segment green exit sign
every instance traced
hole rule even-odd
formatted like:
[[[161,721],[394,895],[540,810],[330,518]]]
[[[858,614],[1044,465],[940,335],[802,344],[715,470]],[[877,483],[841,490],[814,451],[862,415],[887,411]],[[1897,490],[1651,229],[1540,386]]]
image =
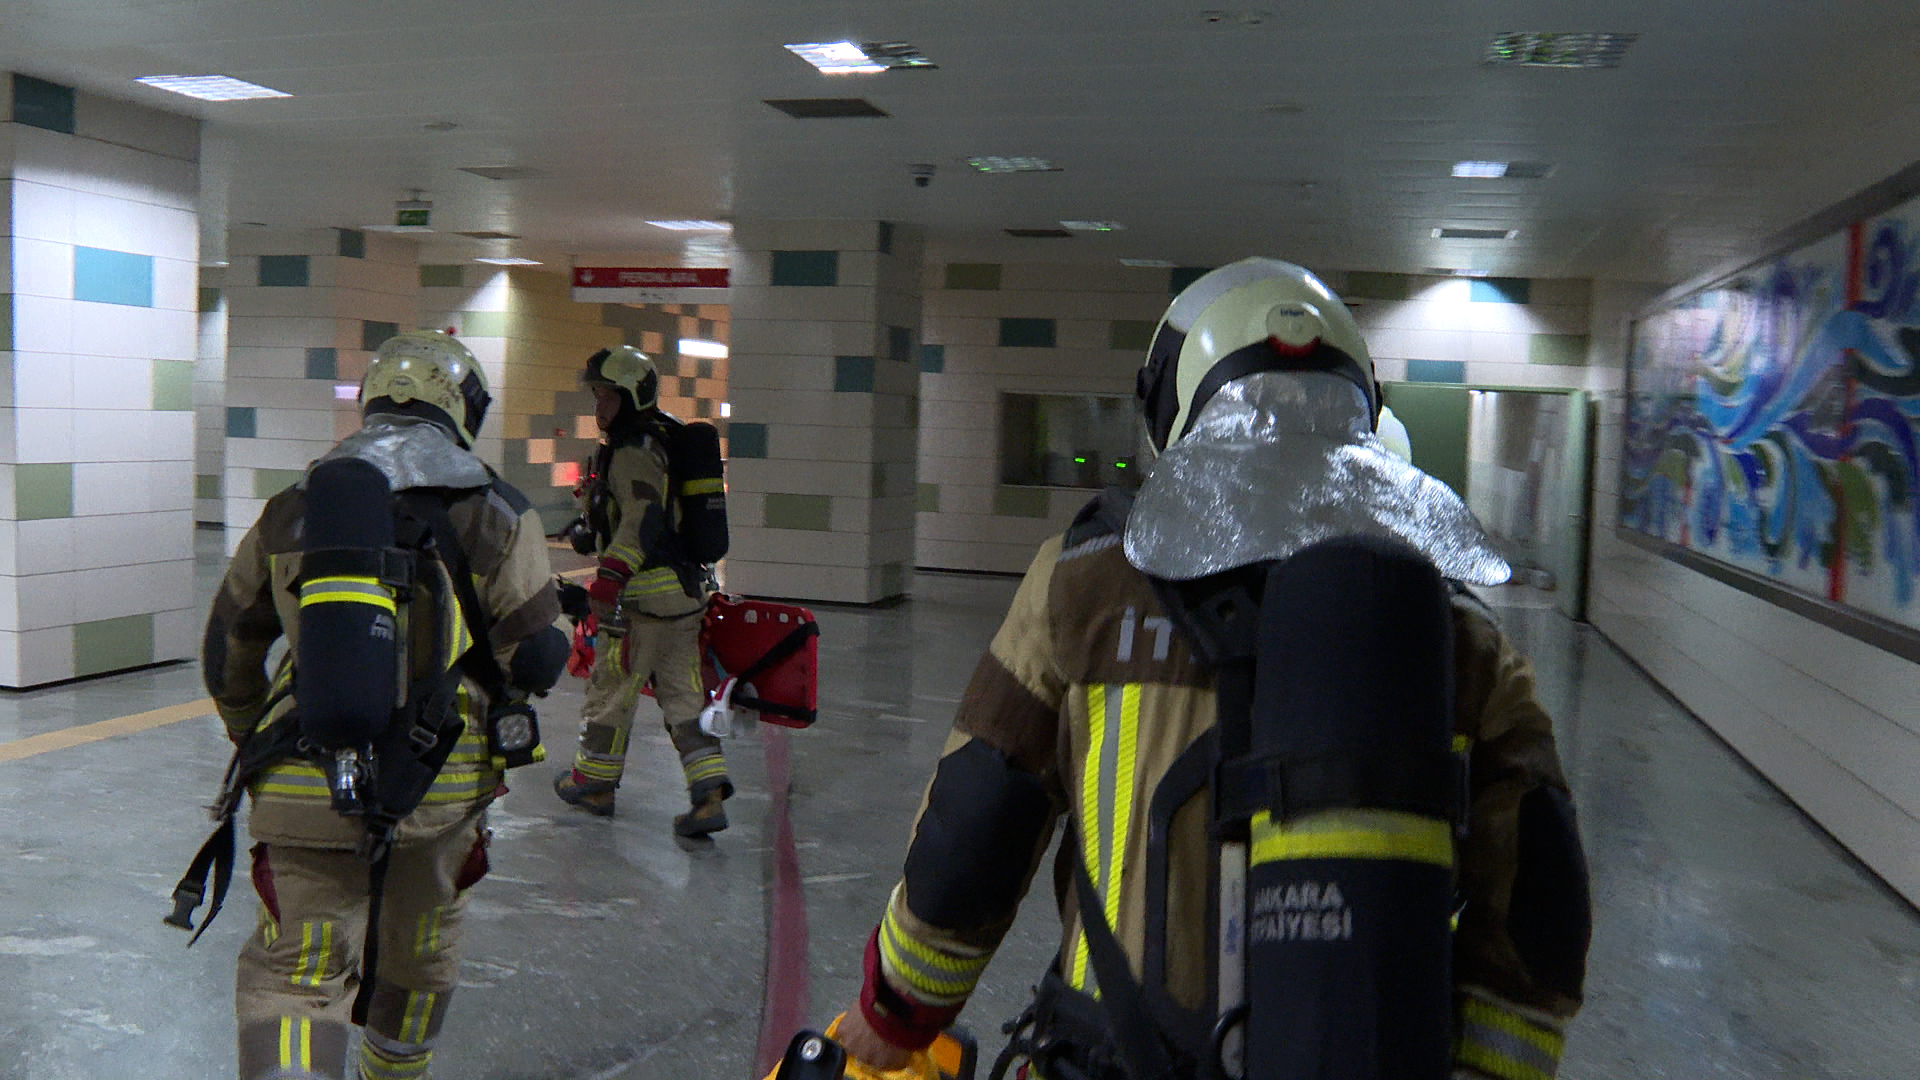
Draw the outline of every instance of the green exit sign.
[[[403,209],[396,210],[396,227],[428,227],[430,224],[431,208],[417,209]]]

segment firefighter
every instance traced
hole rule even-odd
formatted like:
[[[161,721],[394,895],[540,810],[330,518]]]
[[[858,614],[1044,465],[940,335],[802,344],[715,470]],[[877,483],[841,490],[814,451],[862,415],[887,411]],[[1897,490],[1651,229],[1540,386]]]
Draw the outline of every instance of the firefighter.
[[[898,1068],[957,1016],[1002,940],[1062,818],[1067,828],[1053,876],[1063,924],[1060,948],[1014,1046],[1048,1077],[1272,1075],[1265,1061],[1224,1062],[1253,1035],[1234,1011],[1257,972],[1234,969],[1246,943],[1209,921],[1209,895],[1230,895],[1207,807],[1234,802],[1236,792],[1208,794],[1210,730],[1225,722],[1225,670],[1207,659],[1219,639],[1184,597],[1254,566],[1277,566],[1330,536],[1417,554],[1434,584],[1433,618],[1453,647],[1432,650],[1456,754],[1470,766],[1450,796],[1444,776],[1422,773],[1431,800],[1456,806],[1459,826],[1420,821],[1406,836],[1324,835],[1315,838],[1442,868],[1439,907],[1420,916],[1438,929],[1443,976],[1419,1026],[1440,1032],[1437,1074],[1532,1080],[1555,1075],[1565,1025],[1580,1005],[1589,928],[1585,864],[1549,718],[1536,698],[1532,668],[1459,581],[1496,585],[1509,573],[1463,505],[1445,486],[1388,452],[1372,430],[1380,406],[1365,342],[1343,302],[1305,269],[1275,259],[1247,259],[1202,276],[1171,302],[1138,383],[1155,458],[1137,497],[1109,491],[1038,552],[964,697],[914,830],[902,875],[866,948],[864,989],[841,1023],[840,1042],[874,1069]],[[1345,899],[1322,887],[1272,894],[1260,903],[1308,916],[1319,941],[1334,941],[1352,925]],[[1336,762],[1329,770],[1380,797],[1381,771]],[[1393,1039],[1411,1017],[1393,1017],[1356,1037]],[[1306,920],[1272,924],[1290,935]]]
[[[486,807],[505,787],[489,721],[505,698],[551,688],[566,652],[541,521],[523,497],[471,453],[489,402],[484,376],[468,349],[447,334],[414,330],[381,345],[361,385],[365,425],[327,454],[303,482],[272,498],[241,542],[212,605],[203,655],[207,687],[236,745],[236,789],[251,794],[252,878],[259,900],[258,925],[241,949],[235,986],[241,1080],[360,1077],[387,1080],[424,1076],[453,991],[468,891],[487,871]],[[372,740],[395,714],[441,741],[444,760],[423,765],[422,790],[385,804],[374,776],[404,776],[400,753],[377,762],[364,790],[344,784],[362,817],[336,811],[342,773],[313,750],[301,708],[370,677],[351,655],[354,642],[310,640],[299,632],[307,613],[327,607],[368,611],[373,648],[402,651],[382,686],[370,687]],[[329,508],[392,528],[393,500],[414,500],[438,530],[434,557],[418,539],[408,561],[394,563],[373,550],[368,572],[303,571],[356,553],[303,551],[303,533],[313,533],[306,506],[325,485],[320,471],[345,460],[372,478],[378,495],[364,506]],[[415,687],[446,687],[443,715],[425,704],[391,715],[396,668]],[[350,1018],[358,1006],[365,1024],[357,1063],[348,1065]],[[290,644],[273,675],[267,669],[269,650],[284,636]],[[455,568],[472,577],[471,601],[460,600]],[[380,896],[379,916],[369,938],[370,891]],[[362,970],[368,943],[380,958],[372,971]],[[409,579],[393,567],[409,565],[428,577]],[[475,675],[482,665],[512,687]]]
[[[650,357],[628,345],[595,352],[582,379],[595,395],[597,423],[606,436],[583,494],[585,529],[599,562],[587,592],[601,635],[584,705],[579,745],[572,768],[555,776],[555,791],[563,801],[600,816],[611,816],[625,766],[635,709],[648,680],[683,770],[692,809],[674,819],[674,834],[688,839],[707,836],[728,827],[723,801],[734,793],[719,740],[699,731],[698,716],[706,704],[698,645],[707,598],[703,568],[686,555],[680,541],[682,505],[671,484],[674,421],[657,408],[658,376]]]

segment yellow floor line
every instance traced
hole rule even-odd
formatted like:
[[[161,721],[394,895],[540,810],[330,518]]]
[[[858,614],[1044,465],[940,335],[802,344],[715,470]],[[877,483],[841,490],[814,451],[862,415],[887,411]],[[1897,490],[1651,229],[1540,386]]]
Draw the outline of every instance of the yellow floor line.
[[[0,744],[0,762],[23,759],[48,752],[134,733],[208,715],[215,711],[212,700],[204,698],[197,700],[112,719],[70,727]]]

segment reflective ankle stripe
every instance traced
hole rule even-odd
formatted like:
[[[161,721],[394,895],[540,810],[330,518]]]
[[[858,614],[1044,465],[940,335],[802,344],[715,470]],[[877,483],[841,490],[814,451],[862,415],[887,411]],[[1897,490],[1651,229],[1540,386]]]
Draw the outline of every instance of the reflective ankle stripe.
[[[912,991],[914,999],[924,1004],[938,1006],[957,1005],[969,997],[992,957],[991,950],[981,950],[972,955],[960,954],[912,936],[896,916],[895,906],[900,902],[896,891],[894,901],[889,904],[879,931],[879,949],[885,973]]]
[[[1558,1031],[1534,1021],[1516,1010],[1504,1008],[1478,996],[1466,996],[1461,999],[1454,1063],[1474,1069],[1498,1080],[1554,1080],[1564,1045],[1564,1036]]]

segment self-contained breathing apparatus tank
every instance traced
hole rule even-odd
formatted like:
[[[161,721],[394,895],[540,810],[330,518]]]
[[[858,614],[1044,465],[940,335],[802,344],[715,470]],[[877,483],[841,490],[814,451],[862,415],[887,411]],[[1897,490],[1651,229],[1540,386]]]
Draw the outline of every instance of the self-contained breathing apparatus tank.
[[[412,575],[395,562],[395,533],[390,487],[380,468],[356,458],[339,458],[316,465],[308,475],[301,564],[299,634],[295,665],[299,678],[299,728],[302,740],[324,754],[334,810],[347,815],[363,813],[374,766],[372,747],[387,729],[406,694],[402,656],[406,644],[399,595]]]

